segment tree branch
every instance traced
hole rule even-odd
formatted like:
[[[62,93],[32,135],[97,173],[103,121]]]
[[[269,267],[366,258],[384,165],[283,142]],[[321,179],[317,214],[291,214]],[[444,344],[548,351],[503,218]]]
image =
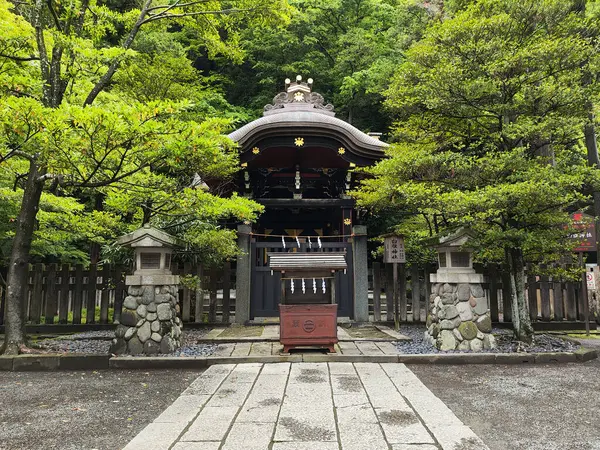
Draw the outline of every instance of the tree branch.
[[[9,55],[1,53],[0,54],[0,58],[5,58],[10,59],[15,61],[24,62],[40,60],[40,58],[35,56],[23,57]]]

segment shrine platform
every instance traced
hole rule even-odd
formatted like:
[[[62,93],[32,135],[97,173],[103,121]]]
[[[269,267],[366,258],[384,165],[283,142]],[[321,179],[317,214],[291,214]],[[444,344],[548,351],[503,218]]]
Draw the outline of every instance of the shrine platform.
[[[212,356],[218,357],[241,356],[261,356],[280,355],[284,347],[279,342],[279,324],[260,326],[233,326],[226,328],[214,328],[201,338],[197,342],[214,343],[218,345]],[[339,343],[335,345],[336,353],[340,355],[397,355],[398,351],[394,343],[400,341],[410,341],[411,339],[386,326],[380,325],[359,327],[337,327]]]

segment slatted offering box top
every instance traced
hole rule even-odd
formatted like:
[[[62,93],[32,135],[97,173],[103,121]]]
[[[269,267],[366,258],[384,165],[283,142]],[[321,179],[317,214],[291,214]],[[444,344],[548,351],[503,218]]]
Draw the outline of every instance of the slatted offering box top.
[[[338,342],[337,335],[337,306],[335,296],[335,271],[345,271],[347,266],[345,253],[331,253],[316,252],[312,253],[268,253],[270,270],[281,272],[282,290],[280,309],[280,340],[286,353],[293,348],[310,346],[315,347],[326,348],[331,352],[335,352],[334,345]]]

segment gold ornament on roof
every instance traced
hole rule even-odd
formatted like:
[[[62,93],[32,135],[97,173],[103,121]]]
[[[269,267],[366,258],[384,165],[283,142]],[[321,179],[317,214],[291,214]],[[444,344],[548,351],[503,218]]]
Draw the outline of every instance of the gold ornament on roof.
[[[347,226],[351,225],[351,220],[350,218],[346,218],[347,219],[344,219],[343,223],[345,223],[343,224]]]
[[[295,145],[298,147],[300,147],[304,145],[304,139],[301,137],[297,137],[294,141]]]
[[[260,153],[260,149],[258,147],[254,147],[252,150],[252,153],[256,155]]]
[[[296,102],[300,102],[304,101],[304,93],[302,92],[296,92],[294,95],[294,99]]]
[[[341,147],[338,149],[338,153],[341,155],[345,154],[345,148]]]

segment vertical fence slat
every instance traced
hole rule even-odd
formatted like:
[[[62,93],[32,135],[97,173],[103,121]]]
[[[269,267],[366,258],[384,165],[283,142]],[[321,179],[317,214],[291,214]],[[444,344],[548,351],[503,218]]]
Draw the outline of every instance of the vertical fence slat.
[[[393,296],[394,292],[393,283],[393,265],[388,262],[385,266],[385,273],[386,283],[385,287],[386,299],[386,317],[387,321],[394,321],[394,316],[393,312],[394,308],[394,300]]]
[[[566,296],[565,301],[567,308],[567,320],[577,320],[577,305],[576,300],[577,302],[575,291],[575,283],[570,281],[566,283]]]
[[[124,298],[124,295],[126,288],[123,275],[124,275],[122,266],[117,266],[113,272],[113,276],[112,280],[115,287],[114,309],[113,318],[113,322],[120,322],[120,320]]]
[[[399,298],[399,302],[400,320],[403,322],[407,322],[407,288],[406,290],[407,282],[407,277],[406,268],[404,263],[400,263],[398,269],[398,278],[399,284],[398,288]]]
[[[374,321],[377,322],[381,321],[381,272],[380,274],[381,267],[379,262],[374,262],[372,266],[373,280],[373,305]]]
[[[54,324],[54,317],[56,313],[58,301],[57,280],[57,264],[53,263],[48,266],[47,275],[46,275],[45,310],[44,314],[45,318],[45,324]]]
[[[91,324],[95,323],[95,305],[96,299],[97,277],[97,268],[96,264],[91,264],[89,270],[88,275],[87,294],[86,317],[86,324]]]
[[[230,317],[230,295],[231,273],[231,264],[228,260],[224,265],[223,278],[223,291],[222,322],[229,325]]]
[[[75,271],[75,288],[73,298],[73,324],[81,324],[82,309],[83,303],[83,264],[77,264]]]
[[[216,323],[217,298],[217,291],[218,273],[216,268],[212,267],[210,271],[210,276],[209,287],[210,291],[209,296],[209,312],[208,319],[209,323]]]
[[[196,275],[198,278],[198,284],[196,290],[195,297],[194,320],[197,323],[201,323],[203,320],[203,300],[204,294],[203,289],[204,285],[204,281],[203,279],[204,273],[202,265],[198,264],[196,268]]]
[[[70,280],[70,264],[62,264],[61,279],[60,301],[59,310],[59,324],[66,324],[68,320],[69,304]]]
[[[507,323],[512,321],[512,305],[510,291],[510,276],[507,270],[503,266],[501,277],[502,281],[503,311],[503,322]]]
[[[498,291],[498,266],[494,263],[490,263],[488,267],[489,271],[489,291],[490,311],[490,315],[492,322],[499,322],[499,314]]]
[[[411,282],[412,300],[413,322],[421,322],[421,310],[420,306],[421,290],[421,285],[419,277],[419,268],[415,263],[411,268]]]
[[[533,321],[537,321],[538,317],[537,294],[537,285],[536,276],[532,274],[528,274],[527,279],[527,290],[530,319]]]
[[[29,317],[31,322],[38,324],[40,321],[42,304],[43,288],[43,266],[40,262],[34,265],[32,297],[31,298],[30,316]]]
[[[554,321],[561,321],[564,319],[563,300],[563,293],[562,282],[559,280],[555,280],[553,284],[554,304]]]
[[[550,285],[549,281],[549,277],[546,275],[541,275],[540,278],[540,287],[541,309],[541,315],[543,321],[550,321],[551,317]],[[542,270],[546,269],[546,265],[541,265]]]
[[[182,312],[181,310],[182,317],[183,322],[190,322],[191,295],[191,291],[188,287],[184,287],[183,293],[182,306]],[[190,275],[192,271],[192,266],[190,262],[184,262],[183,273],[186,275]]]
[[[428,315],[430,310],[431,285],[430,280],[430,273],[434,270],[429,264],[425,264],[424,269],[424,273],[425,287],[424,291],[425,301],[425,313],[424,315],[426,319]]]
[[[110,276],[110,268],[109,264],[104,264],[102,270],[101,300],[100,311],[100,323],[104,324],[108,323],[108,316],[110,288],[109,280]]]

